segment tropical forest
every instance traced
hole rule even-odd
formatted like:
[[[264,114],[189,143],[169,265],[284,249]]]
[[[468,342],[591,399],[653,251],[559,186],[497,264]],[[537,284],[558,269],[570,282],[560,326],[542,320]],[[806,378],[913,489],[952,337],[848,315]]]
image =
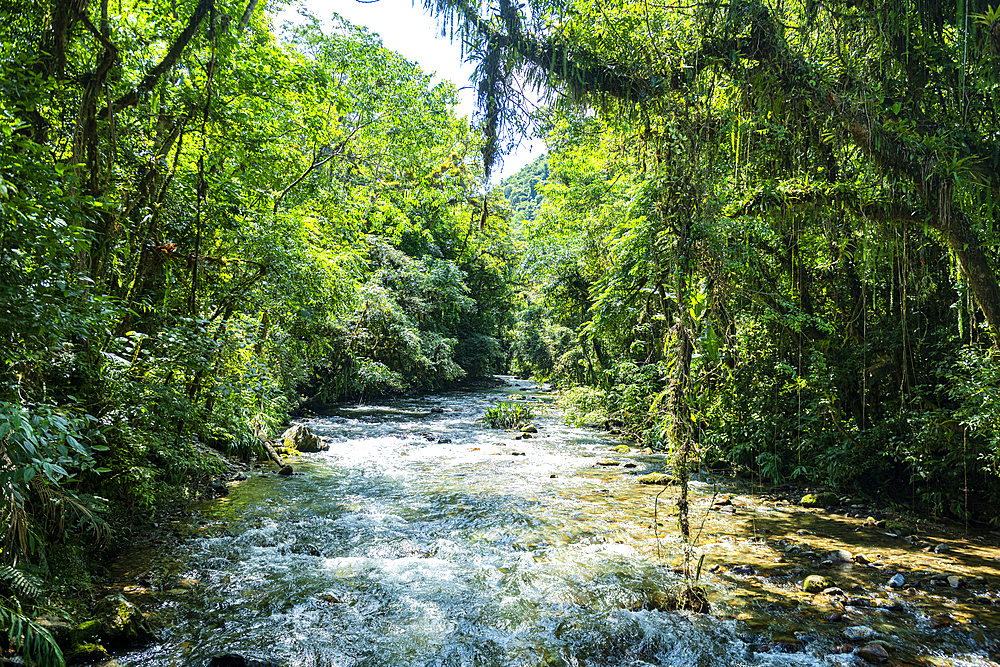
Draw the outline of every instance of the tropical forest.
[[[531,667],[749,665],[1000,665],[1000,193],[1000,10],[982,0],[430,0],[414,3],[474,68],[471,82],[443,80],[385,46],[376,31],[333,14],[274,0],[0,0],[0,663],[36,667],[94,664],[121,667]],[[515,174],[499,178],[503,163],[526,137],[544,141],[547,151]],[[470,117],[458,112],[460,88],[470,86],[477,105]]]

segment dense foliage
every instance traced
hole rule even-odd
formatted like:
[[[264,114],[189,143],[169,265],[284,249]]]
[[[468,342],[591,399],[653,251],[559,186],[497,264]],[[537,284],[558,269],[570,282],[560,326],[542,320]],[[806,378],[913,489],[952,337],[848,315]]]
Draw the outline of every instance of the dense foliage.
[[[524,119],[507,93],[518,77],[561,94],[535,118],[547,134],[550,173],[535,221],[528,224],[523,253],[531,297],[511,335],[514,371],[548,377],[570,388],[563,399],[580,421],[624,428],[653,444],[727,464],[765,481],[827,484],[891,498],[929,511],[992,521],[1000,492],[996,354],[1000,309],[997,272],[998,103],[999,15],[984,2],[737,2],[646,5],[582,1],[563,4],[498,2],[489,14],[460,1],[442,0],[433,7],[462,21],[464,39],[480,44],[480,71],[499,136]]]
[[[224,465],[220,453],[248,453],[274,434],[294,409],[380,393],[426,388],[499,371],[505,358],[499,340],[512,303],[506,281],[510,235],[498,201],[484,201],[480,135],[452,112],[457,92],[451,83],[434,84],[418,67],[382,47],[376,36],[335,18],[331,29],[310,16],[278,37],[268,7],[206,0],[128,6],[57,1],[50,3],[6,3],[0,10],[6,36],[0,44],[0,481],[0,564],[38,575],[75,568],[96,541],[125,535],[128,524],[148,519],[158,504],[207,483]],[[14,602],[0,589],[0,624],[32,655],[44,650]]]
[[[515,228],[519,228],[525,221],[533,221],[541,204],[543,197],[540,187],[549,177],[548,158],[544,154],[536,158],[533,162],[507,178],[501,183],[501,189],[512,210],[512,222]]]

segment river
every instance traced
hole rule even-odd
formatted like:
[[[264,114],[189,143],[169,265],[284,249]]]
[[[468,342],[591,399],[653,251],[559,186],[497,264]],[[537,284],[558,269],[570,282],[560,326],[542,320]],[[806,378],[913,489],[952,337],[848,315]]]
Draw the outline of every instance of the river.
[[[955,608],[953,625],[932,629],[932,608],[915,601],[869,605],[857,612],[833,599],[828,606],[845,612],[842,622],[828,622],[824,605],[795,589],[804,570],[783,553],[795,532],[788,528],[778,544],[780,501],[753,508],[751,522],[706,511],[714,493],[734,490],[704,476],[696,480],[695,527],[706,526],[697,548],[707,556],[702,578],[713,604],[713,614],[658,610],[661,593],[684,584],[676,569],[682,553],[671,513],[673,490],[636,484],[637,475],[667,468],[662,454],[609,452],[619,441],[597,432],[563,425],[548,393],[531,383],[511,380],[509,387],[453,392],[353,406],[301,421],[331,445],[329,451],[293,459],[295,476],[255,473],[217,501],[203,503],[183,525],[185,538],[159,566],[160,584],[129,591],[162,627],[153,646],[117,657],[120,665],[151,667],[205,666],[211,656],[232,653],[291,666],[475,667],[820,665],[859,664],[859,656],[835,652],[847,625],[871,626],[901,664],[996,665],[997,629],[995,614],[962,620],[964,606]],[[538,434],[527,440],[476,423],[487,408],[513,395],[535,409]],[[867,587],[873,601],[901,596],[877,586],[889,573],[841,567],[843,586]],[[739,576],[730,570],[735,562],[751,563],[756,576]],[[738,493],[733,500],[745,520],[748,510]]]

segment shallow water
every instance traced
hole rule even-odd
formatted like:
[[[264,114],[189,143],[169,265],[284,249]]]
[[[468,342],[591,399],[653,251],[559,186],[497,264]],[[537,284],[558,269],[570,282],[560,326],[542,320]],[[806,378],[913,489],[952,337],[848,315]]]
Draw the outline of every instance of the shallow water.
[[[707,529],[698,543],[706,558],[703,580],[713,604],[713,615],[656,611],[662,591],[680,588],[684,580],[673,570],[682,557],[671,513],[672,490],[638,485],[635,476],[667,466],[662,455],[608,452],[618,441],[562,424],[550,406],[551,398],[526,381],[505,388],[443,394],[343,409],[330,415],[303,420],[330,445],[330,451],[293,460],[296,476],[253,475],[223,499],[202,505],[185,532],[198,535],[173,552],[156,591],[134,595],[163,628],[154,647],[118,658],[123,665],[159,667],[205,664],[210,657],[231,652],[291,665],[434,666],[689,665],[694,666],[855,664],[861,658],[831,652],[844,625],[827,627],[821,609],[794,587],[802,577],[784,576],[788,563],[774,564],[780,520],[817,520],[808,514],[787,519],[780,505],[755,507],[748,526],[745,507],[729,518],[701,511]],[[927,627],[928,611],[906,600],[901,610],[858,614],[909,664],[989,665],[995,630],[977,620],[933,631]],[[490,406],[514,393],[536,410],[537,437],[526,440],[474,423]],[[707,573],[710,565],[749,561],[762,576],[744,577]],[[705,477],[695,484],[703,511],[719,487]],[[883,575],[859,573],[858,586]],[[635,467],[597,465],[610,458]]]

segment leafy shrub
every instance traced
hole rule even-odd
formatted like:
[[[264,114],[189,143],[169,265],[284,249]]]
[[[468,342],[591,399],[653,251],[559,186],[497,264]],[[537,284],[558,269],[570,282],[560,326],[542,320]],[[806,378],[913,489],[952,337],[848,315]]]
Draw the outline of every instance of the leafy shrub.
[[[486,410],[483,420],[489,427],[497,429],[505,429],[518,428],[527,425],[534,417],[533,411],[529,406],[518,403],[508,403],[502,402],[497,405]]]
[[[559,399],[559,405],[564,411],[564,418],[567,422],[579,426],[588,426],[602,424],[608,420],[608,413],[604,405],[605,391],[592,387],[578,386],[564,390]]]

